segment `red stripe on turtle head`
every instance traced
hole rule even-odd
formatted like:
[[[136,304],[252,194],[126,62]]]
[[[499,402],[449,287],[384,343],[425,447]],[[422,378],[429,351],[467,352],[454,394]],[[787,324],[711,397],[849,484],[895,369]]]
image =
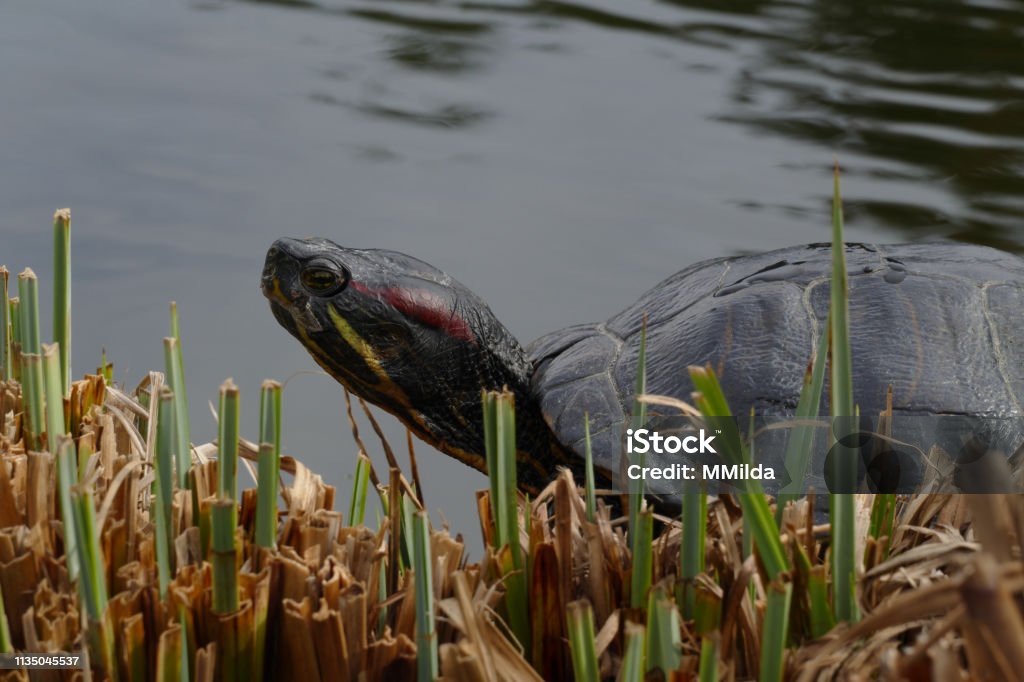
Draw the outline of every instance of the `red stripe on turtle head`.
[[[398,310],[404,315],[429,327],[437,329],[451,337],[471,343],[477,343],[476,337],[469,325],[455,310],[451,300],[427,289],[394,287],[374,288],[353,280],[349,286],[364,294],[375,296]]]

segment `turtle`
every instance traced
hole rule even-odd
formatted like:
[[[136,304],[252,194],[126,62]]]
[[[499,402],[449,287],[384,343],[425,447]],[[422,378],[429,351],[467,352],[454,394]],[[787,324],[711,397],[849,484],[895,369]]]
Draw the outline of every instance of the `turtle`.
[[[646,392],[689,400],[693,389],[687,367],[713,367],[734,414],[792,414],[797,405],[808,364],[827,325],[832,267],[832,244],[818,243],[697,262],[662,281],[625,309],[602,322],[569,326],[522,346],[478,295],[444,272],[416,258],[395,251],[348,248],[322,238],[278,239],[268,251],[260,285],[278,322],[306,348],[316,362],[347,389],[397,417],[425,443],[485,473],[481,390],[508,388],[515,397],[518,484],[535,494],[564,466],[581,476],[587,419],[597,475],[604,483],[613,480],[621,459],[623,426],[632,408],[642,328],[646,330]],[[890,403],[894,415],[957,415],[974,418],[1021,417],[1024,379],[1024,258],[990,247],[953,242],[886,244],[847,243],[844,247],[849,287],[849,322],[855,396],[860,414],[876,414]],[[821,401],[827,414],[827,389]]]

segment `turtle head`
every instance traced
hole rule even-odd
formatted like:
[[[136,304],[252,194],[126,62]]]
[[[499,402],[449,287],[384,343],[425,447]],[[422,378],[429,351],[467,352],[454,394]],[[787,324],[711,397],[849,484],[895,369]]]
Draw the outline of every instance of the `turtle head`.
[[[553,439],[530,394],[531,366],[522,347],[479,297],[445,273],[424,262],[397,252],[346,248],[325,239],[280,239],[268,250],[261,285],[278,322],[299,340],[320,366],[352,392],[394,414],[424,441],[482,471],[485,467],[481,390],[507,387],[515,392],[521,444],[537,439],[523,431],[544,429],[543,442]]]

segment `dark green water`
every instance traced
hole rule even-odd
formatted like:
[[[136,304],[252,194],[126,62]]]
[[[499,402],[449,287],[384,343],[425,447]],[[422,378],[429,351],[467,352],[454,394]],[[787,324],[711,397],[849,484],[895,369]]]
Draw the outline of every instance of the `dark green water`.
[[[116,363],[118,378],[134,385],[148,368],[160,368],[168,300],[181,305],[195,437],[207,441],[215,430],[205,404],[225,376],[234,376],[248,405],[244,427],[252,434],[259,381],[315,369],[303,350],[276,326],[257,288],[263,253],[275,236],[322,235],[348,245],[396,248],[433,262],[475,289],[524,342],[565,324],[609,317],[661,278],[698,259],[827,239],[833,159],[841,162],[850,238],[883,241],[953,238],[1022,250],[1024,239],[1024,5],[1008,2],[485,2],[373,1],[321,3],[166,2],[139,4],[95,1],[6,3],[0,15],[0,263],[49,275],[49,216],[58,205],[74,209],[75,370],[93,369],[104,345]],[[339,390],[329,379],[298,375],[286,386],[285,449],[306,459],[347,497],[354,452],[340,416]],[[473,491],[483,478],[422,447],[427,503],[473,537]]]

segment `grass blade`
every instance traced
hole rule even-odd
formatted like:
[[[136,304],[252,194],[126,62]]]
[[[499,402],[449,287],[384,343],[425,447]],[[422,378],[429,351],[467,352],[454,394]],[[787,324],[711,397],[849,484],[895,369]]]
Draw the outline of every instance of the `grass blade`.
[[[642,682],[645,678],[645,670],[646,630],[644,626],[628,621],[625,626],[625,635],[626,643],[625,652],[618,678],[620,682]]]
[[[567,606],[567,617],[570,648],[575,682],[599,682],[600,678],[598,659],[596,652],[595,629],[593,611],[589,601],[572,601]]]
[[[108,594],[105,576],[105,563],[100,549],[99,530],[96,526],[95,512],[91,490],[76,484],[70,492],[75,521],[79,565],[81,573],[78,582],[80,599],[87,616],[90,650],[98,660],[99,666],[113,680],[118,680],[118,668],[114,651],[114,638],[107,610]],[[66,437],[58,448],[59,453],[74,446]]]
[[[719,631],[722,605],[722,598],[709,589],[697,589],[695,597],[694,620],[694,627],[697,633],[701,638],[701,645],[698,674],[699,682],[718,682],[718,667],[720,643],[720,635]]]
[[[640,402],[636,397],[646,394],[646,350],[647,318],[644,314],[640,335],[631,424],[633,429],[641,429],[646,419],[646,403]],[[630,478],[628,486],[629,495],[628,500],[629,505],[628,528],[631,552],[635,555],[641,549],[635,544],[636,532],[636,524],[644,503],[644,481],[639,478]],[[641,453],[633,453],[629,462],[630,466],[637,465],[642,468],[645,466],[645,455]]]
[[[63,400],[58,351],[55,344],[44,346],[43,372],[46,389],[47,440],[49,449],[56,459],[57,477],[57,490],[61,511],[64,534],[65,553],[69,577],[72,581],[77,579],[79,573],[76,532],[70,493],[71,486],[78,482],[78,469],[74,441],[66,438],[64,417]]]
[[[235,529],[237,521],[237,509],[233,499],[221,497],[212,503],[210,510],[211,518],[212,605],[213,612],[220,615],[235,613],[239,607],[239,597],[236,564]]]
[[[232,380],[228,379],[220,387],[219,431],[218,446],[218,496],[227,497],[233,501],[238,499],[237,488],[237,475],[239,444],[239,390]]]
[[[38,280],[34,272],[27,267],[19,276],[20,326],[20,332],[21,349],[23,353],[41,354],[41,347],[39,325],[38,286]]]
[[[12,644],[8,620],[6,614],[6,607],[4,602],[4,598],[2,590],[2,586],[0,586],[0,654],[12,653],[14,649]]]
[[[673,601],[669,599],[661,588],[652,590],[648,604],[646,668],[648,672],[660,669],[668,680],[671,672],[677,670],[681,663],[681,622],[678,610]]]
[[[589,421],[589,414],[585,412],[585,494],[586,516],[587,520],[592,523],[595,522],[596,508],[595,479]]]
[[[31,269],[26,268],[19,276],[20,345],[23,388],[29,427],[26,436],[26,446],[32,450],[40,450],[42,446],[41,437],[45,426],[44,403],[44,384],[39,327],[38,290],[38,279]]]
[[[54,342],[59,344],[60,352],[60,365],[63,394],[70,395],[71,381],[71,262],[70,239],[70,208],[56,210],[53,221],[54,241],[54,283],[53,306],[53,330]]]
[[[506,605],[511,629],[526,652],[526,659],[530,660],[529,649],[532,641],[529,620],[526,580],[524,570],[525,564],[521,551],[517,490],[514,397],[509,391],[485,391],[483,397],[484,429],[492,512],[495,525],[495,549],[499,552],[506,546],[510,557],[509,569],[513,572],[506,579]]]
[[[786,555],[780,539],[779,530],[772,516],[759,480],[746,481],[747,491],[737,496],[743,510],[744,518],[749,520],[754,542],[771,581],[789,568]],[[706,417],[731,417],[729,407],[716,376],[711,368],[690,367],[690,377],[699,394],[696,399],[696,405]],[[723,443],[721,454],[728,464],[740,464],[749,463],[749,457],[736,429],[725,427],[721,435]]]
[[[785,464],[790,481],[779,494],[776,513],[776,521],[781,527],[782,515],[787,503],[798,500],[801,495],[804,480],[812,453],[816,430],[814,426],[797,426],[790,431],[785,458]],[[830,334],[831,316],[829,316],[825,327],[821,330],[816,350],[809,363],[805,376],[794,418],[798,420],[814,419],[818,417],[822,394]]]
[[[17,295],[8,299],[8,307],[10,326],[10,337],[11,341],[10,350],[10,376],[17,381],[21,382],[21,362],[20,358],[21,354],[20,315],[20,299]]]
[[[370,469],[371,464],[369,459],[365,454],[360,453],[357,460],[353,483],[353,487],[348,516],[350,526],[364,525],[366,503]]]
[[[792,594],[792,584],[784,575],[782,579],[771,582],[767,589],[767,603],[762,633],[762,642],[759,681],[764,682],[781,682],[783,675],[786,640],[788,632],[789,616]]]
[[[839,169],[837,163],[834,174],[833,213],[832,218],[832,269],[830,314],[831,324],[831,406],[835,433],[842,435],[853,433],[856,427],[852,380],[852,363],[848,322],[848,283],[843,236],[842,204],[839,186]],[[855,499],[852,494],[857,476],[857,453],[852,449],[845,447],[839,437],[835,446],[833,461],[836,467],[833,479],[840,493],[831,495],[830,506],[832,541],[833,608],[838,621],[855,621],[859,617],[856,603],[855,586],[856,576]]]
[[[630,600],[632,608],[641,608],[646,602],[652,579],[653,569],[652,545],[653,541],[653,513],[651,509],[645,508],[640,512],[634,532],[634,540],[632,544],[635,549],[632,559]]]
[[[432,573],[432,561],[429,519],[425,511],[417,511],[413,516],[412,524],[414,573],[416,605],[416,622],[417,678],[419,682],[432,682],[439,675],[438,645],[435,627],[435,614]]]
[[[261,386],[260,438],[258,462],[257,503],[255,526],[255,541],[259,546],[271,549],[275,546],[277,527],[277,504],[279,473],[281,416],[281,383],[267,379]]]
[[[171,576],[171,544],[172,533],[171,526],[172,500],[174,480],[173,474],[175,433],[173,392],[164,386],[158,396],[156,434],[156,446],[154,450],[155,464],[155,478],[153,484],[155,503],[152,509],[156,531],[156,549],[160,599],[166,599]]]
[[[2,290],[0,316],[0,380],[7,381],[13,378],[12,369],[12,332],[10,324],[10,308],[8,287],[9,283],[9,273],[6,267],[0,265],[0,290]]]
[[[706,528],[707,512],[707,493],[688,482],[684,482],[682,518],[682,536],[680,546],[681,578],[683,578],[681,606],[685,618],[692,618],[694,614],[695,596],[693,580],[698,574],[704,571],[705,561]]]
[[[188,405],[183,366],[182,350],[179,331],[179,325],[176,304],[172,302],[170,307],[171,325],[171,336],[164,339],[165,355],[165,367],[168,384],[175,396],[175,419],[177,434],[175,451],[177,458],[176,476],[178,488],[186,488],[188,473],[191,466],[191,450]]]
[[[25,411],[27,423],[23,425],[23,430],[26,449],[39,452],[43,449],[42,436],[45,425],[44,393],[45,389],[45,382],[42,357],[37,353],[22,353],[21,358],[21,377]]]

